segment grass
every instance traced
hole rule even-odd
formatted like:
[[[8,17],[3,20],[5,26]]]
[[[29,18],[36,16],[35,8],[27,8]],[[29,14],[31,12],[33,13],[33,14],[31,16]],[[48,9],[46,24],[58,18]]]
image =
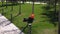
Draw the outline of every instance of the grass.
[[[32,34],[53,34],[55,33],[54,30],[55,29],[58,27],[53,27],[55,26],[48,21],[48,19],[50,19],[40,13],[43,13],[45,11],[42,7],[46,6],[44,5],[38,5],[40,4],[34,6],[35,19],[32,25]],[[11,18],[10,15],[12,12],[14,19],[13,17],[13,23],[20,29],[22,28],[20,27],[25,27],[27,23],[25,23],[23,22],[23,18],[27,18],[31,15],[32,9],[32,5],[30,4],[22,4],[21,10],[22,8],[21,13],[22,11],[21,15],[20,15],[16,17],[14,17],[15,16],[18,14],[20,9],[19,10],[19,5],[15,6],[12,7],[14,7],[13,10],[14,11],[11,11],[11,6],[6,7],[8,8],[4,7],[3,6],[4,10],[4,14],[5,12],[4,16],[9,19]],[[2,7],[1,6],[0,11],[3,11],[1,9]],[[0,4],[1,4],[1,3],[0,2]],[[2,12],[0,12],[0,13],[1,13]],[[52,30],[52,33],[51,32]],[[25,31],[25,33],[26,33],[26,32]],[[48,33],[48,32],[49,32],[50,33]],[[57,32],[56,31],[56,33],[57,33]]]

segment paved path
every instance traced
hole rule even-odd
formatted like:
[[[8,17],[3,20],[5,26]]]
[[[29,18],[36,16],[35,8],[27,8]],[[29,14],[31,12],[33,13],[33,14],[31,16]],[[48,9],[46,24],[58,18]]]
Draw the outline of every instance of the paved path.
[[[0,34],[18,34],[22,31],[20,30],[18,29],[20,28],[18,28],[12,23],[5,17],[0,14]],[[22,34],[24,34],[23,31]]]
[[[33,3],[36,4],[47,4],[47,3],[35,2]],[[26,3],[32,4],[32,2],[27,2],[29,1],[25,2]],[[19,0],[18,3],[20,3]],[[0,1],[1,3],[1,0]],[[6,1],[5,0],[5,2],[6,2]],[[22,1],[21,2],[22,4]]]
[[[34,4],[48,4],[46,3],[38,2],[34,2]],[[33,4],[33,2],[24,2],[26,3]],[[22,4],[22,1],[21,2]]]
[[[46,3],[38,2],[34,2],[34,4],[48,4]],[[33,2],[24,2],[27,3],[33,4]]]

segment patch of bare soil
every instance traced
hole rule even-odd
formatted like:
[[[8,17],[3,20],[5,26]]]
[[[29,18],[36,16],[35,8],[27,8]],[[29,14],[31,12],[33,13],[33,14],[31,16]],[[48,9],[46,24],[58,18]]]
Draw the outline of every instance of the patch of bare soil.
[[[54,28],[52,29],[45,29],[43,30],[43,34],[58,34],[58,29]]]

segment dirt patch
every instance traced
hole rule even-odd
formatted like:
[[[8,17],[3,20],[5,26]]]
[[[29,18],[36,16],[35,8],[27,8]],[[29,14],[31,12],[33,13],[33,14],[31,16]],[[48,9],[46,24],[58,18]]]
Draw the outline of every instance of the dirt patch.
[[[54,28],[55,29],[45,29],[43,30],[43,34],[58,34],[58,30]]]

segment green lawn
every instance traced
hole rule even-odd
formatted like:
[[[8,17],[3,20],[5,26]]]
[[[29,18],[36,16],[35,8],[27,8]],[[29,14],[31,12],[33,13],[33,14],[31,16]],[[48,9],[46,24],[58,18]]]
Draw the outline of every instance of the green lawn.
[[[32,34],[55,34],[58,32],[55,33],[54,30],[55,29],[58,27],[53,27],[55,26],[48,21],[49,17],[48,19],[47,16],[41,14],[45,11],[42,7],[46,6],[44,5],[35,5],[34,7],[35,19],[32,25]],[[4,17],[5,15],[8,19],[12,18],[10,16],[11,12],[13,15],[14,18],[13,18],[13,22],[18,28],[25,27],[27,23],[23,22],[23,18],[26,18],[24,17],[28,18],[30,15],[32,11],[32,5],[30,4],[22,4],[22,5],[21,9],[22,7],[21,13],[22,11],[21,15],[20,15],[16,17],[14,17],[15,16],[19,13],[19,5],[15,6],[14,5],[13,11],[11,11],[11,6],[8,6],[6,9],[6,5],[4,8],[3,6],[4,10],[4,14],[5,12]],[[0,10],[1,13],[2,9],[1,11],[2,7],[1,6]],[[0,4],[1,5],[1,2]],[[26,33],[26,32],[25,31],[25,33]]]

